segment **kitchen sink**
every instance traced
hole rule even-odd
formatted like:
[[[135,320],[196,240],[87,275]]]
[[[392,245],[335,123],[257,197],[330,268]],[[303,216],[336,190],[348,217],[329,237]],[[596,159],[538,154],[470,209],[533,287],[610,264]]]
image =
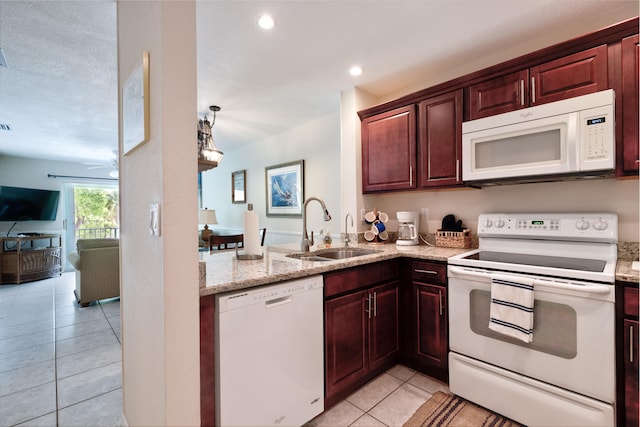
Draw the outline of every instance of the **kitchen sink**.
[[[378,250],[355,248],[330,248],[326,249],[322,249],[311,252],[304,252],[289,254],[287,257],[311,261],[325,261],[350,258],[360,256],[372,254],[381,252]]]

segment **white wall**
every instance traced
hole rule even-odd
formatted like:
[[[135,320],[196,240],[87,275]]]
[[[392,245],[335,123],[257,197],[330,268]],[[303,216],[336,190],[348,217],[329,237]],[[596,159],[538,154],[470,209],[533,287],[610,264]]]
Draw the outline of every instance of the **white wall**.
[[[225,152],[223,160],[218,167],[204,172],[202,180],[203,196],[203,207],[216,210],[218,224],[217,228],[243,228],[243,213],[247,208],[247,204],[231,204],[231,172],[246,169],[246,192],[247,202],[253,204],[259,218],[259,225],[273,231],[301,232],[302,226],[301,218],[266,217],[265,167],[304,159],[305,165],[304,177],[305,183],[305,198],[315,196],[324,200],[333,220],[327,222],[323,221],[320,205],[315,202],[309,203],[307,227],[317,233],[321,227],[329,227],[332,234],[338,234],[344,226],[341,219],[340,176],[340,115],[336,113],[316,120],[241,148]],[[219,114],[217,120],[223,120],[223,115]]]
[[[142,59],[142,51],[148,51],[150,56],[150,140],[120,159],[121,233],[121,319],[122,328],[124,417],[130,426],[191,426],[200,424],[199,351],[199,287],[197,247],[194,243],[197,231],[197,162],[195,144],[184,143],[194,139],[196,110],[196,13],[194,1],[118,1],[118,76],[121,84]],[[149,205],[159,202],[161,235],[157,237],[149,234]]]

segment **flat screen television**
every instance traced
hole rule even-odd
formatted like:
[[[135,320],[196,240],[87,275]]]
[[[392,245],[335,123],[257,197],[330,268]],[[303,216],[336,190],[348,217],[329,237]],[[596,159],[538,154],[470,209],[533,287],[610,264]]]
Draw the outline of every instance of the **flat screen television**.
[[[0,186],[0,221],[11,221],[15,222],[24,221],[55,221],[57,213],[60,191],[24,188],[5,186]]]

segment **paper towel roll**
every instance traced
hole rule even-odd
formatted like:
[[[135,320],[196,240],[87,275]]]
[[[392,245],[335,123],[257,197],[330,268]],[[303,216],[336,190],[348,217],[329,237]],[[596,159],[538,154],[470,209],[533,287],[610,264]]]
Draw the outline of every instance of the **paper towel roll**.
[[[253,206],[249,203],[248,211],[244,212],[244,220],[243,231],[244,235],[243,240],[246,255],[257,255],[261,254],[260,242],[258,226],[258,217],[256,212],[252,210]]]

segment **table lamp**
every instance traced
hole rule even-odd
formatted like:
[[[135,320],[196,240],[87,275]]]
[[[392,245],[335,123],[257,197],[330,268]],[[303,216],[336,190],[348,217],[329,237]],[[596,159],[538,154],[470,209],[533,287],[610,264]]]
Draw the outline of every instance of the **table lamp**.
[[[199,223],[204,224],[204,228],[201,234],[203,241],[208,242],[212,232],[209,228],[207,224],[218,224],[217,220],[215,210],[209,210],[207,208],[199,210]]]

